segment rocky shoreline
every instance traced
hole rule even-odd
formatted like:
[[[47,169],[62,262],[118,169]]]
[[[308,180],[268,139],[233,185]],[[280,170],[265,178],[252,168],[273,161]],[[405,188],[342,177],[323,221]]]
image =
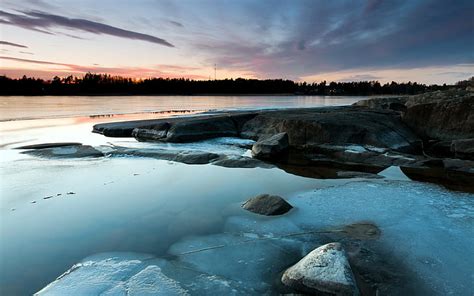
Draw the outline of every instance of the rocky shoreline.
[[[290,173],[313,177],[336,177],[338,171],[377,173],[392,165],[399,166],[406,175],[415,180],[432,182],[444,185],[452,189],[474,192],[474,88],[466,87],[406,97],[372,99],[360,101],[351,106],[318,108],[275,110],[240,112],[223,112],[189,117],[96,124],[92,131],[110,137],[134,137],[139,141],[179,143],[198,141],[221,137],[238,137],[256,141],[252,148],[253,157],[278,166]],[[212,159],[197,162],[210,163]],[[231,166],[238,167],[238,162]],[[183,161],[188,164],[194,161]]]
[[[100,146],[94,147],[73,142],[65,143],[48,143],[18,147],[24,153],[45,158],[71,158],[117,156],[138,156],[191,164],[207,164],[236,168],[265,168],[278,167],[291,174],[315,178],[340,179],[359,178],[366,180],[346,184],[347,188],[338,189],[330,187],[320,190],[322,197],[310,191],[302,197],[285,198],[270,194],[258,194],[239,205],[246,216],[229,218],[224,234],[205,237],[191,237],[175,243],[168,250],[169,255],[162,258],[150,258],[138,269],[132,268],[129,279],[100,283],[110,291],[122,291],[122,286],[138,288],[144,279],[151,282],[149,289],[167,288],[172,293],[184,294],[194,291],[204,275],[209,276],[203,283],[226,295],[229,289],[245,294],[256,294],[273,289],[281,294],[296,293],[323,295],[398,295],[399,284],[416,280],[403,265],[403,260],[386,253],[382,233],[390,232],[390,225],[398,223],[401,216],[386,225],[363,219],[352,219],[323,228],[332,215],[339,217],[352,216],[333,209],[330,192],[334,190],[332,197],[350,196],[344,203],[354,203],[354,211],[369,211],[369,204],[376,208],[369,217],[376,215],[392,195],[403,200],[408,196],[411,202],[418,200],[423,189],[404,188],[403,182],[388,179],[373,182],[366,179],[384,178],[384,169],[401,171],[412,180],[441,184],[451,189],[474,193],[474,99],[472,87],[400,98],[383,98],[360,101],[351,106],[339,107],[233,112],[221,112],[184,117],[99,124],[94,126],[94,132],[110,137],[133,137],[139,141],[164,144],[216,141],[224,137],[228,144],[248,153],[231,155],[217,151],[166,149],[161,145],[141,147]],[[37,294],[41,295],[75,288],[77,277],[88,279],[85,285],[98,274],[112,275],[108,264],[127,265],[129,261],[106,255],[105,259],[90,259],[95,262],[91,268],[78,263]],[[251,269],[238,275],[232,273],[228,266],[237,263],[250,263]],[[217,263],[207,266],[221,252],[225,255],[221,266]],[[239,249],[239,258],[224,252],[225,247]],[[193,267],[193,275],[182,279],[182,269]],[[418,218],[418,214],[408,213],[410,224]],[[391,208],[387,210],[405,214],[406,209]],[[304,219],[295,224],[289,217],[299,216]],[[324,218],[315,216],[317,209],[329,217]],[[233,219],[243,219],[244,223],[232,224]],[[227,282],[224,286],[218,277],[223,275]],[[464,213],[456,212],[453,217],[463,217]],[[252,277],[266,275],[265,281]],[[412,182],[410,186],[428,186]],[[431,201],[419,201],[424,207]],[[259,249],[243,248],[247,244]],[[271,231],[265,228],[274,223]],[[134,259],[132,265],[142,261]],[[255,275],[249,270],[258,269]],[[404,204],[396,201],[392,205]]]

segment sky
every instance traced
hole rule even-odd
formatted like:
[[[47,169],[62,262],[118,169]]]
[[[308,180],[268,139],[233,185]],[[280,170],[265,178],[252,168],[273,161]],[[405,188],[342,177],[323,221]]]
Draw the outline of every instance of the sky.
[[[31,76],[49,79],[54,76],[81,75],[87,72],[111,74],[137,78],[160,77],[201,79],[248,78],[269,79],[278,78],[309,82],[377,80],[383,82],[396,81],[400,82],[413,81],[429,84],[453,83],[474,76],[474,0],[355,0],[351,1],[327,0],[137,0],[78,0],[74,1],[54,0],[0,0],[0,74],[12,77]]]

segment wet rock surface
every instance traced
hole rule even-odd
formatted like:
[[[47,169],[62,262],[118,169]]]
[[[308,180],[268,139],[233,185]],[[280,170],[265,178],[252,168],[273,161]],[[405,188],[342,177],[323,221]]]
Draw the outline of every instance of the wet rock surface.
[[[212,162],[213,165],[225,167],[230,168],[258,168],[256,167],[265,168],[270,168],[275,167],[272,165],[264,162],[254,158],[242,156],[226,156],[218,159]]]
[[[257,214],[269,216],[281,215],[286,213],[293,208],[288,202],[286,202],[283,198],[273,195],[263,194],[252,198],[248,200],[242,204],[242,208],[246,210]]]
[[[70,146],[62,146],[50,148],[33,149],[21,152],[21,153],[45,158],[92,158],[103,157],[104,153],[91,146],[87,145],[74,145]]]
[[[347,256],[340,243],[329,243],[315,249],[294,265],[286,270],[283,274],[281,280],[284,284],[298,291],[319,295],[360,295]]]
[[[429,159],[417,162],[410,165],[400,167],[401,169],[410,179],[419,181],[430,182],[440,184],[452,189],[470,192],[474,192],[474,161],[447,158],[445,159]]]
[[[287,133],[281,133],[260,139],[252,146],[252,156],[259,159],[277,159],[284,156],[288,152],[289,146]]]

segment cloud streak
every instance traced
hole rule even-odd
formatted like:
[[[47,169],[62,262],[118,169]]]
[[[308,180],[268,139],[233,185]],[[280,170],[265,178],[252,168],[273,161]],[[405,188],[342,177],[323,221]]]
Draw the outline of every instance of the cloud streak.
[[[47,34],[55,34],[49,30],[58,27],[90,33],[99,35],[102,34],[135,40],[145,41],[169,47],[174,47],[174,45],[164,39],[150,35],[127,30],[101,23],[84,19],[76,18],[71,18],[39,11],[22,11],[23,14],[15,14],[6,12],[0,10],[0,17],[2,17],[2,23],[12,25]]]
[[[107,67],[95,65],[91,66],[86,66],[66,63],[62,63],[40,60],[27,59],[4,56],[0,56],[0,60],[5,60],[23,63],[50,66],[51,70],[42,70],[28,69],[28,72],[33,74],[35,73],[42,78],[50,79],[52,75],[65,76],[72,74],[79,75],[89,72],[94,73],[105,73],[115,75],[140,78],[151,77],[182,78],[197,79],[207,79],[207,77],[197,74],[190,73],[187,71],[199,70],[199,68],[169,65],[158,65],[154,67]],[[15,77],[20,77],[24,74],[25,70],[5,67],[5,69],[0,70],[0,74],[6,74]]]
[[[28,46],[23,45],[15,43],[4,41],[0,41],[0,45],[7,45],[15,47],[24,48],[28,48]]]

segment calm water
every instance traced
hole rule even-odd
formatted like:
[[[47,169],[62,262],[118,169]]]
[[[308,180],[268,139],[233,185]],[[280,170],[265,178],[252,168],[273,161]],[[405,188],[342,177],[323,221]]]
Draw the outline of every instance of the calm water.
[[[112,114],[146,113],[173,110],[190,110],[203,111],[217,109],[250,109],[329,106],[348,105],[366,97],[344,96],[339,97],[317,96],[65,96],[43,96],[37,97],[11,96],[9,97],[0,97],[0,121],[26,119],[67,117]]]
[[[98,122],[180,115],[184,113],[149,113],[167,110],[192,110],[301,107],[349,104],[361,98],[287,97],[110,97],[10,97],[2,98],[0,134],[0,295],[25,295],[35,293],[83,258],[102,252],[130,252],[147,253],[159,258],[169,258],[173,252],[203,241],[213,244],[232,241],[229,236],[243,235],[248,238],[257,235],[271,236],[275,233],[285,234],[306,229],[329,228],[368,219],[380,226],[383,234],[380,240],[372,243],[388,254],[391,260],[401,260],[413,278],[401,285],[425,295],[463,295],[472,288],[473,239],[473,209],[472,195],[449,192],[439,187],[401,180],[385,185],[379,180],[366,180],[360,185],[351,185],[354,180],[320,180],[291,175],[279,169],[235,169],[206,165],[188,165],[152,159],[131,157],[107,157],[96,159],[54,160],[37,158],[23,154],[12,148],[25,144],[55,141],[76,141],[102,148],[112,145],[130,147],[154,147],[154,143],[138,143],[133,139],[113,139],[90,133],[92,125]],[[269,267],[245,262],[250,254],[271,254],[275,247],[257,244],[205,253],[200,258],[180,258],[184,263],[195,264],[195,269],[212,274],[225,270],[227,279],[238,279]],[[248,198],[262,193],[277,194],[289,199],[297,207],[289,215],[268,219],[249,214],[239,207]],[[283,252],[284,260],[275,255],[270,262],[274,268],[263,277],[255,276],[254,281],[272,283],[289,260],[296,260],[319,243],[310,239],[303,251],[293,252],[294,258]],[[203,143],[196,147],[222,152],[223,146]],[[99,117],[88,115],[134,113],[135,114]],[[243,154],[248,152],[239,148],[225,153]],[[246,263],[232,270],[235,261]],[[299,241],[294,241],[291,246],[300,248]]]

